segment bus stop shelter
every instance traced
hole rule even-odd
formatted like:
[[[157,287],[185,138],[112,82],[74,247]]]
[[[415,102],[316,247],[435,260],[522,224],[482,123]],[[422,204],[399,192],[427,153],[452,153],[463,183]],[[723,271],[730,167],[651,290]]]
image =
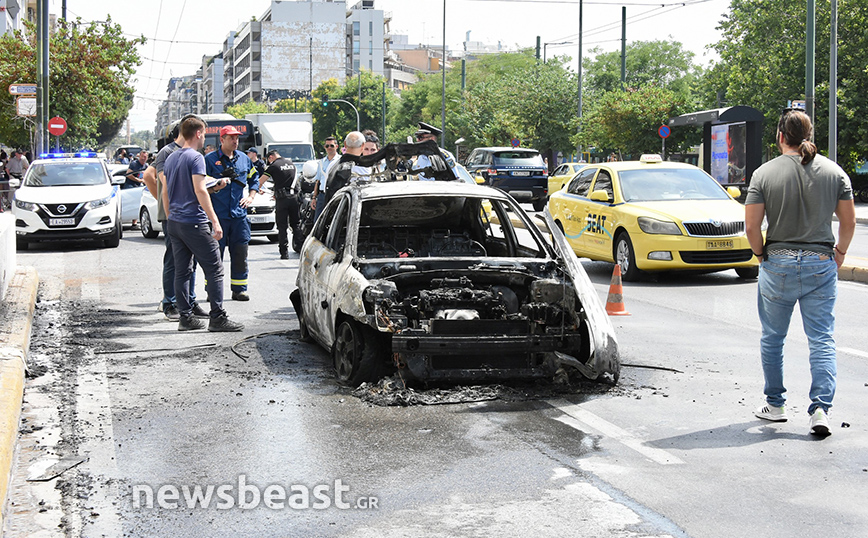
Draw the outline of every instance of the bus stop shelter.
[[[702,126],[702,168],[723,185],[743,186],[748,185],[753,172],[762,164],[762,135],[764,116],[759,110],[746,106],[734,106],[685,114],[668,119],[668,127],[673,128],[685,126]]]

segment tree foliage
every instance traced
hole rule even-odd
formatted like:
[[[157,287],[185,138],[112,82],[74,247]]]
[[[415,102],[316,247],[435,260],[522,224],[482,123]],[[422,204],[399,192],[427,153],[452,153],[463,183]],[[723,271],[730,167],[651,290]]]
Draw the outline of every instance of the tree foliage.
[[[585,102],[580,140],[583,146],[594,147],[607,153],[613,151],[634,156],[643,153],[655,153],[661,150],[662,143],[657,129],[670,118],[695,109],[697,103],[693,96],[693,88],[700,70],[693,64],[693,53],[685,50],[680,42],[655,40],[631,42],[626,49],[626,82],[622,90],[620,76],[620,51],[601,52],[596,48],[597,56],[587,60],[587,82],[584,86]],[[698,143],[700,138],[695,129],[680,128],[673,131],[666,142],[668,152],[683,150],[692,143]]]
[[[363,69],[360,76],[348,78],[344,86],[340,86],[336,79],[324,80],[313,92],[313,98],[310,104],[314,122],[314,132],[315,142],[319,145],[326,136],[334,136],[340,141],[351,131],[356,130],[356,114],[350,106],[345,103],[333,102],[325,103],[325,99],[342,99],[353,104],[358,111],[360,130],[371,129],[377,132],[382,142],[393,139],[388,123],[386,136],[382,133],[383,119],[383,88],[385,78]],[[390,110],[397,106],[397,96],[387,89],[385,93],[387,117]],[[361,83],[361,101],[359,101],[359,87]]]
[[[590,98],[605,92],[628,88],[637,88],[652,85],[666,88],[686,96],[690,90],[690,84],[698,68],[693,63],[694,53],[684,49],[682,43],[675,41],[653,40],[655,41],[637,41],[629,43],[626,48],[626,58],[625,83],[623,88],[621,82],[621,51],[602,52],[599,48],[591,49],[596,56],[585,61],[585,74],[584,89]]]
[[[239,104],[226,107],[225,111],[236,118],[243,119],[247,114],[264,113],[270,112],[266,103],[249,100]]]
[[[113,24],[109,17],[106,22],[58,21],[49,43],[49,95],[48,112],[50,117],[59,116],[67,120],[68,130],[61,138],[61,145],[68,149],[91,148],[102,148],[118,133],[132,105],[134,89],[129,82],[141,60],[135,47],[145,42],[145,37],[130,39],[126,38],[120,25]],[[26,38],[21,31],[0,36],[0,89],[14,83],[36,83],[36,32],[34,24],[26,22]],[[9,145],[30,146],[30,130],[16,114],[14,97],[3,92],[0,96],[0,138]]]
[[[729,12],[721,22],[722,38],[714,47],[720,57],[699,86],[700,98],[711,106],[719,92],[729,105],[747,105],[761,110],[765,116],[764,141],[768,147],[773,147],[776,124],[782,108],[791,100],[805,98],[805,79],[806,3],[800,0],[733,0]],[[868,57],[868,4],[862,0],[838,0],[838,158],[845,170],[852,172],[856,162],[868,156],[865,141],[868,136]],[[830,16],[830,3],[818,2],[816,22],[816,69],[815,140],[821,151],[828,147],[829,88]]]
[[[683,106],[682,99],[675,91],[652,85],[646,85],[637,89],[605,91],[597,98],[589,114],[583,117],[583,129],[581,133],[581,139],[585,145],[592,146],[608,151],[613,150],[629,155],[634,159],[643,153],[657,153],[661,147],[661,139],[657,133],[659,126],[665,123],[668,118],[679,114]],[[670,151],[684,142],[687,131],[683,130],[679,133],[673,133],[672,140],[667,140]]]

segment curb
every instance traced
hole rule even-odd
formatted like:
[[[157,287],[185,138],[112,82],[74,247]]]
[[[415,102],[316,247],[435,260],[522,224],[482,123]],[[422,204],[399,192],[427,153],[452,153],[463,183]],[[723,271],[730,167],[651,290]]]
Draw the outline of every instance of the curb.
[[[34,267],[18,267],[10,281],[5,298],[2,304],[2,320],[0,320],[0,499],[2,506],[0,513],[0,529],[5,518],[5,510],[7,494],[11,479],[11,467],[17,441],[20,415],[22,404],[27,355],[29,346],[39,280],[37,272]]]
[[[852,281],[864,283],[868,283],[868,268],[855,266],[843,265],[838,269],[838,276],[839,280]]]

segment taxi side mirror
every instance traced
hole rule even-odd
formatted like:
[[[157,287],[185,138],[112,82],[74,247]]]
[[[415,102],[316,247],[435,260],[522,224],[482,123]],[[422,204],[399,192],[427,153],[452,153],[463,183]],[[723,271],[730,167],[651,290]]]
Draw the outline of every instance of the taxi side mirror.
[[[594,201],[609,202],[609,196],[607,192],[603,190],[597,190],[592,192],[590,196],[590,200]]]
[[[730,186],[726,188],[727,192],[732,198],[737,199],[742,195],[741,191],[738,187],[732,186]]]

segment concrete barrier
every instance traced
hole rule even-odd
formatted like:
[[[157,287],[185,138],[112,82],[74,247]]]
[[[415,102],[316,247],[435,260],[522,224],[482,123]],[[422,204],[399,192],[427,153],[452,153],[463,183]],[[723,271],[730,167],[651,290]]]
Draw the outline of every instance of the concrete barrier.
[[[17,266],[15,224],[14,216],[9,212],[0,213],[0,301],[4,298],[10,281],[14,274]]]

